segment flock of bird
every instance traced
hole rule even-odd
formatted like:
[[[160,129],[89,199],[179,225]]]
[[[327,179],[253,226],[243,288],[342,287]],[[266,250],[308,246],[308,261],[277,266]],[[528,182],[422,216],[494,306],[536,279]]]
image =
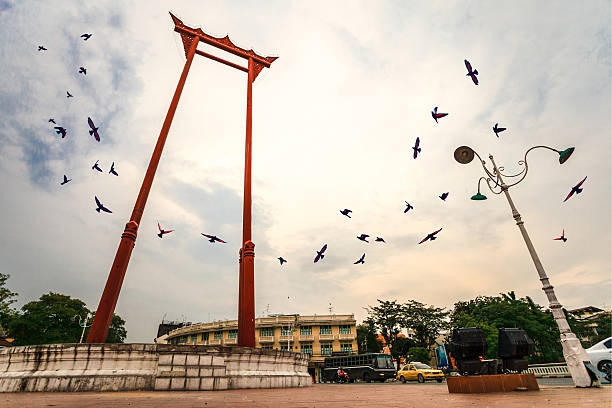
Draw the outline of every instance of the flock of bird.
[[[478,75],[478,71],[472,68],[471,63],[465,58],[464,63],[468,71],[466,76],[469,76],[475,85],[479,85]],[[431,111],[431,115],[437,125],[439,119],[446,117],[448,113],[439,112],[437,106]],[[579,194],[582,190],[581,185],[586,179],[586,177],[576,185],[572,189],[563,202],[568,200],[574,194]],[[426,235],[418,244],[437,239],[437,234],[443,229],[441,228]],[[325,243],[320,250],[316,251],[316,255],[314,259],[315,264],[324,258],[324,254],[328,247]],[[420,138],[417,137],[413,148],[413,158],[416,159],[423,149],[420,146]],[[492,129],[496,137],[499,138],[499,134],[508,128],[498,126],[500,123],[495,123]],[[346,217],[351,218],[350,214],[353,211],[345,208],[339,212]],[[369,235],[365,234],[362,234],[356,238],[367,243]],[[353,264],[364,264],[366,254],[365,253]],[[405,213],[415,208],[407,201],[405,201],[406,205],[404,212]],[[445,202],[450,192],[445,192],[438,197]],[[563,228],[562,236],[553,239],[567,242]],[[376,242],[385,242],[383,238],[376,236]],[[279,257],[280,264],[287,262],[283,257]]]
[[[478,75],[478,71],[473,68],[467,58],[464,62],[468,72],[465,76],[469,76],[475,85],[479,85]],[[91,117],[88,117],[89,133],[98,142],[100,142],[99,128],[95,126]],[[574,195],[582,192],[582,185],[586,179],[586,177],[571,189],[564,202]],[[437,234],[443,229],[440,228],[426,235],[418,244],[420,244],[437,239]],[[446,117],[448,113],[439,112],[437,106],[430,112],[437,125],[439,119]],[[101,212],[112,213],[112,211],[102,204],[98,197],[94,196],[95,202],[98,207],[94,209],[99,213]],[[324,244],[316,253],[314,263],[318,262],[324,258],[328,245]],[[417,137],[413,148],[413,158],[416,159],[423,149],[420,146],[420,138]],[[225,243],[227,242],[214,235],[201,233],[201,235],[207,238],[210,243]],[[67,128],[58,125],[53,127],[57,134],[64,138],[67,136]],[[508,129],[500,126],[496,122],[492,128],[495,135],[499,138],[499,134]],[[162,228],[159,222],[156,223],[160,232],[156,235],[161,238],[175,230],[166,230]],[[369,243],[367,239],[371,236],[363,233],[355,238],[361,241]],[[351,218],[352,210],[345,208],[339,212],[346,217]],[[365,264],[366,253],[363,253],[359,259],[354,262],[354,264]],[[108,174],[119,176],[115,169],[115,164],[113,161]],[[406,207],[403,212],[407,213],[415,208],[407,201],[405,201]],[[98,166],[99,160],[97,160],[91,169],[102,173],[104,171]],[[446,201],[450,192],[444,192],[439,197],[442,201]],[[81,66],[78,71],[79,74],[87,75],[87,71],[85,67]],[[93,35],[85,33],[80,36],[85,42]],[[60,185],[64,185],[71,181],[65,174]],[[562,235],[554,240],[567,241],[564,230]],[[281,266],[288,261],[281,256],[277,258]],[[374,242],[386,243],[383,238],[377,236]],[[40,45],[37,51],[47,51],[46,47]],[[51,118],[48,122],[57,125],[55,119]],[[66,98],[72,98],[73,96],[68,90]]]
[[[58,124],[54,118],[49,118],[47,122],[54,125],[54,129],[57,135],[61,135],[62,140],[67,136],[68,132],[67,128]],[[99,128],[96,127],[91,117],[88,117],[89,133],[97,142],[100,142],[100,136],[98,132]],[[113,212],[103,205],[95,195],[94,198],[97,205],[96,212],[104,211],[103,212],[111,213]],[[64,173],[63,180],[59,183],[62,186],[72,181]],[[84,41],[88,41],[93,34],[85,33],[80,36]],[[85,67],[79,66],[78,74],[86,75],[87,71]],[[101,172],[104,171],[98,166],[98,162],[97,160],[91,169]],[[114,161],[109,172],[109,173],[116,176],[119,176],[114,167]],[[44,46],[39,44],[38,49],[39,52],[49,50]],[[75,97],[68,91],[66,91],[66,97],[71,98]]]
[[[89,135],[93,137],[96,142],[100,142],[99,127],[96,127],[91,117],[88,117],[87,120],[89,128]],[[61,135],[62,140],[67,136],[68,132],[67,128],[58,124],[54,118],[50,118],[47,122],[54,125],[54,129],[57,135]],[[113,213],[110,209],[102,203],[98,197],[94,194],[94,200],[96,204],[95,210],[99,213]],[[216,242],[225,243],[227,242],[213,235],[205,234],[201,233],[212,243]],[[159,238],[163,238],[164,235],[174,231],[175,230],[163,230],[159,222],[158,223],[159,234],[157,234]],[[115,176],[120,176],[115,168],[115,162],[112,162],[108,173]],[[99,160],[96,160],[91,169],[98,172],[103,172],[103,169],[99,165]],[[64,174],[60,185],[63,186],[73,180]],[[77,72],[79,74],[87,75],[87,70],[85,66],[80,66]],[[85,33],[80,36],[84,41],[89,40],[93,34]],[[48,51],[48,48],[43,45],[38,45],[38,51]],[[70,91],[66,91],[66,98],[74,98]]]

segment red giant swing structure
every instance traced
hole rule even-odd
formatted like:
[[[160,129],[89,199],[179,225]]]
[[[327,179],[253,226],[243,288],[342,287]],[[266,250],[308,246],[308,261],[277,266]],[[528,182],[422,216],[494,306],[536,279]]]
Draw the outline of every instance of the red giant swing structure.
[[[254,245],[251,239],[251,171],[252,119],[252,84],[262,70],[269,67],[278,57],[263,57],[250,50],[243,49],[232,43],[228,36],[217,38],[204,33],[200,28],[195,29],[184,25],[182,21],[170,13],[175,26],[174,31],[180,34],[186,56],[186,61],[150,161],[130,218],[125,228],[115,257],[86,343],[105,343],[111,321],[137,235],[138,229],[159,161],[194,55],[200,55],[247,73],[247,98],[244,187],[243,222],[243,232],[242,245],[239,251],[239,296],[237,345],[248,347],[255,347],[254,280]],[[248,63],[247,68],[197,49],[200,41],[214,47],[246,59]]]

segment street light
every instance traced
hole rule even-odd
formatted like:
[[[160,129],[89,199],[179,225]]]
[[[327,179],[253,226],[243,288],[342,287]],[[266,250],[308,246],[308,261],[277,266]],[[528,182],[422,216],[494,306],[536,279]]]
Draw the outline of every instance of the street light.
[[[560,331],[563,354],[574,383],[578,387],[599,386],[599,382],[596,378],[592,379],[586,367],[586,363],[591,363],[580,342],[571,330],[563,312],[562,307],[557,298],[526,230],[524,224],[509,194],[508,189],[522,181],[526,176],[528,171],[527,156],[529,152],[537,148],[543,148],[551,150],[559,154],[559,164],[565,163],[573,153],[574,147],[561,151],[545,146],[535,146],[527,150],[522,161],[517,162],[523,169],[516,174],[503,174],[505,167],[497,167],[492,154],[489,158],[493,166],[493,172],[487,169],[486,163],[474,150],[467,146],[460,146],[455,150],[454,155],[455,160],[462,164],[470,163],[476,154],[487,176],[481,177],[478,182],[478,193],[470,198],[474,200],[485,200],[486,196],[480,194],[480,181],[485,180],[491,192],[495,194],[504,193],[512,211],[512,215],[521,232],[542,283],[542,289],[546,293],[551,311]],[[514,183],[506,184],[503,177],[518,178]]]
[[[89,311],[83,321],[80,315],[74,315],[72,319],[75,320],[77,316],[79,319],[79,323],[77,324],[82,327],[82,331],[79,343],[83,342],[84,333],[86,328],[91,326],[91,324],[87,325],[88,321],[92,318],[92,315]]]

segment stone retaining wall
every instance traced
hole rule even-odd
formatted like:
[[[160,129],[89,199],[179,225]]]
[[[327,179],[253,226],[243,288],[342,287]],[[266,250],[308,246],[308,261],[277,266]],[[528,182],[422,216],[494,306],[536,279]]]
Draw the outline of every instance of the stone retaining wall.
[[[311,377],[307,372],[308,356],[285,351],[255,349],[240,347],[202,346],[149,344],[56,344],[52,345],[22,346],[0,349],[0,392],[63,391],[117,391],[140,390],[219,390],[249,388],[278,388],[311,386]]]

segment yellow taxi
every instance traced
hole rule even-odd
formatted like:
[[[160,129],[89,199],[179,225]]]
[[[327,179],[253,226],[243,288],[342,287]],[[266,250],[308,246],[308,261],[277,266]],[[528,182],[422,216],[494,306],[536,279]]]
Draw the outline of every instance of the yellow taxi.
[[[403,382],[414,380],[418,381],[419,383],[423,383],[427,380],[435,380],[438,382],[442,382],[445,377],[441,370],[435,369],[426,364],[418,362],[412,362],[407,364],[397,372],[397,379]]]

